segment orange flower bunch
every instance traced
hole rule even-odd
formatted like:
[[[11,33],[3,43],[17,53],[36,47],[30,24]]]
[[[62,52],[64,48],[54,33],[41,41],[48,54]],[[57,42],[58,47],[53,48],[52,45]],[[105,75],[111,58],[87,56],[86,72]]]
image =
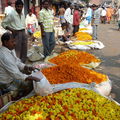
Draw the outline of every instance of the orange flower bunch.
[[[82,51],[73,50],[69,50],[67,51],[66,51],[53,58],[49,60],[50,62],[58,65],[65,64],[82,65],[85,64],[90,64],[92,62],[100,62],[100,59],[98,59],[93,55],[89,53]]]
[[[75,35],[78,41],[79,40],[83,41],[86,40],[92,40],[92,36],[87,33],[83,32],[76,32]]]
[[[71,65],[65,64],[66,65],[55,66],[48,68],[43,69],[42,72],[44,74],[51,84],[57,84],[61,83],[60,84],[64,83],[73,82],[86,83],[88,84],[94,82],[98,84],[102,82],[107,80],[107,76],[103,74],[95,72],[96,71],[90,70],[86,68],[80,67],[82,66],[74,65],[75,64]]]

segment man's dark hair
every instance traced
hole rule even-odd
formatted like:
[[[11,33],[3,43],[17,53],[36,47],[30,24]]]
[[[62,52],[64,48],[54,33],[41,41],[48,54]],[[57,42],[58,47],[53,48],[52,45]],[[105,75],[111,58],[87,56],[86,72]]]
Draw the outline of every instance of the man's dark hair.
[[[22,0],[16,0],[15,2],[15,6],[22,5],[24,5]]]
[[[6,43],[5,42],[5,41],[9,41],[13,36],[12,33],[8,32],[5,32],[1,37],[2,44]]]
[[[75,10],[79,10],[79,6],[77,5],[75,5]]]
[[[66,23],[62,23],[62,27],[67,26],[67,24]]]
[[[50,3],[49,0],[43,0],[42,4],[44,4],[46,2]]]
[[[12,2],[8,1],[7,5],[11,6],[12,4]]]
[[[94,4],[93,3],[92,7],[98,7],[98,5]]]

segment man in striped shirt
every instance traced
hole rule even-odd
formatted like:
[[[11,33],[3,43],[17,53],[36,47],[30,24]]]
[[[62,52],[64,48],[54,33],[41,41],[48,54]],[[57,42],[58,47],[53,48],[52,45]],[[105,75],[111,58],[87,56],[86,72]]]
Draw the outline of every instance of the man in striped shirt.
[[[42,40],[44,49],[44,57],[46,57],[50,55],[55,46],[55,42],[54,31],[54,17],[51,10],[49,8],[49,1],[45,0],[44,2],[43,0],[43,7],[41,11],[39,13],[39,21],[41,29],[42,36]]]

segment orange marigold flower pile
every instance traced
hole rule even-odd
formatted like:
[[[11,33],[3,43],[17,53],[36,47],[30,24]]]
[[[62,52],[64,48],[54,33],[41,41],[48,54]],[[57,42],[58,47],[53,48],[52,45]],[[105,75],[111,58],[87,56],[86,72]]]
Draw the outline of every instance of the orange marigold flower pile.
[[[64,52],[53,58],[49,60],[50,62],[58,65],[66,64],[81,65],[86,64],[90,64],[92,62],[101,62],[100,59],[98,59],[93,55],[89,53],[82,51],[73,50],[69,50],[65,52]]]
[[[71,65],[65,64],[63,65],[54,66],[52,67],[43,69],[42,72],[44,74],[51,84],[57,84],[61,83],[60,84],[64,83],[73,82],[86,83],[88,84],[94,82],[98,84],[102,82],[107,80],[107,76],[103,74],[95,72],[95,71],[87,69],[77,65]]]
[[[83,41],[86,40],[92,40],[92,36],[87,33],[83,32],[76,32],[75,35],[78,41],[79,40]]]

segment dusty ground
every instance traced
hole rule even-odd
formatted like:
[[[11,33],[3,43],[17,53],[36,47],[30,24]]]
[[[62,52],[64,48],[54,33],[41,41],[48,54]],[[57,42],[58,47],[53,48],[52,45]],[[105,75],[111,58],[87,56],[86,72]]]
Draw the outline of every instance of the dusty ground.
[[[105,47],[106,46],[105,48],[101,50],[97,50],[91,51],[92,53],[102,59],[101,69],[100,72],[102,72],[108,75],[110,80],[112,81],[113,88],[112,89],[111,95],[114,99],[120,103],[120,31],[117,31],[117,24],[106,24],[104,25],[100,25],[99,28],[98,32],[99,34],[99,40],[104,43]]]

